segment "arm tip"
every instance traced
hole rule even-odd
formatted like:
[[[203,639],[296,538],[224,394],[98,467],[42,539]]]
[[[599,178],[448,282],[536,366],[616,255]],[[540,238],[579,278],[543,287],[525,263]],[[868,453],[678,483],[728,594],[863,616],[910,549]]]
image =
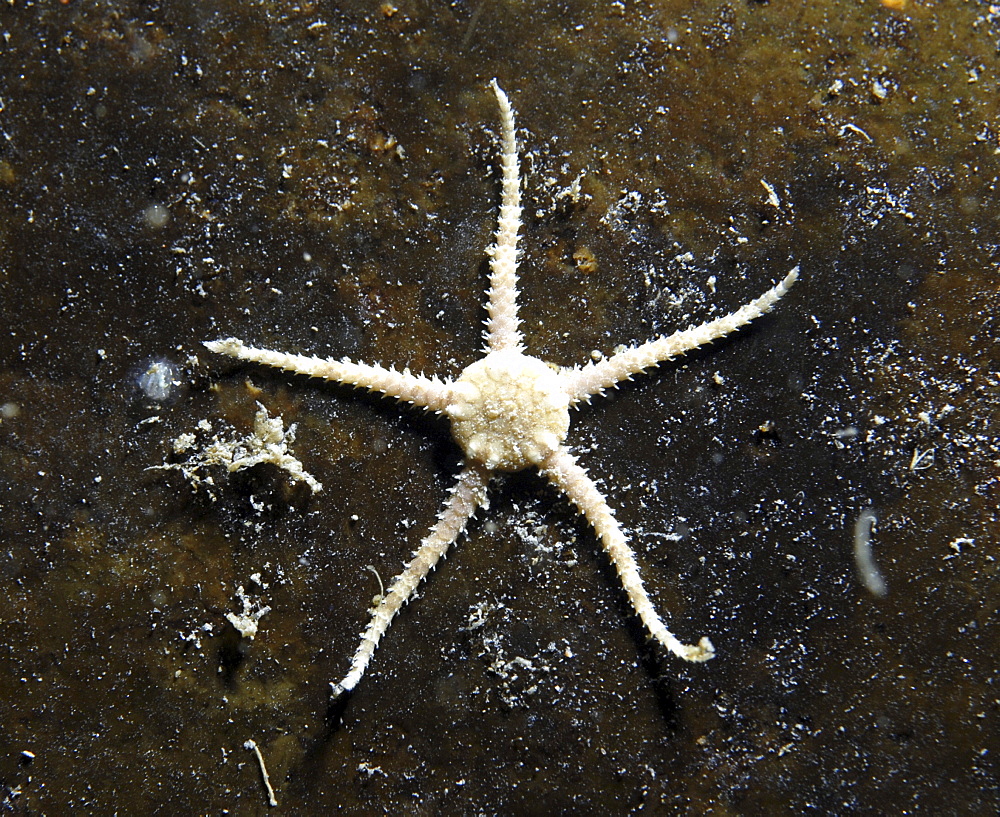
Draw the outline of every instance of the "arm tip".
[[[243,343],[238,338],[230,338],[213,341],[206,341],[202,344],[211,351],[215,353],[235,357],[239,357],[244,347]]]

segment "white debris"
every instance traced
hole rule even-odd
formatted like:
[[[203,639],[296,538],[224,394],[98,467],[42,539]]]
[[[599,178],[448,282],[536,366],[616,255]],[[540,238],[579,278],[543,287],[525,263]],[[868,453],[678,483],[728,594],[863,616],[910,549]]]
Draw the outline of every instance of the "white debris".
[[[768,204],[780,210],[780,200],[774,187],[774,186],[763,179],[759,181],[768,193],[768,198],[767,200]]]
[[[256,415],[253,434],[244,439],[233,451],[233,461],[227,466],[230,472],[264,463],[272,463],[289,474],[293,481],[304,481],[314,493],[322,491],[322,485],[314,477],[304,470],[301,462],[288,452],[288,446],[295,440],[295,425],[290,426],[285,432],[281,416],[269,418],[267,410],[262,404],[258,403],[259,410]]]
[[[211,466],[222,465],[230,473],[264,463],[271,463],[289,474],[293,482],[305,482],[314,493],[322,491],[323,485],[306,471],[300,461],[288,450],[295,438],[295,424],[285,430],[282,418],[278,416],[271,418],[263,405],[258,403],[253,432],[243,438],[231,437],[224,439],[216,434],[198,450],[194,450],[198,437],[192,433],[181,434],[171,443],[175,454],[192,453],[182,462],[152,466],[151,470],[178,470],[195,487],[215,485],[211,475],[205,472]],[[213,426],[203,419],[198,425],[200,431],[211,433]]]
[[[255,608],[245,591],[244,587],[240,585],[236,594],[242,604],[243,610],[239,614],[227,613],[226,618],[240,633],[242,637],[252,641],[257,636],[259,620],[271,610],[270,606],[259,604]]]

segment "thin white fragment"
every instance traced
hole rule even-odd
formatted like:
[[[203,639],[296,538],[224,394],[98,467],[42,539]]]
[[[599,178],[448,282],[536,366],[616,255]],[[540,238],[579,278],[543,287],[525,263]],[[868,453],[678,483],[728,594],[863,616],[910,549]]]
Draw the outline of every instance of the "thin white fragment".
[[[268,772],[265,765],[264,759],[255,741],[249,739],[244,744],[244,748],[253,751],[255,755],[259,765],[262,777],[269,799],[269,805],[273,807],[278,806],[278,801],[276,800],[275,793],[271,785]]]
[[[859,579],[869,592],[879,598],[887,596],[887,586],[874,560],[870,545],[871,533],[877,517],[872,508],[866,508],[859,515],[856,521],[854,531],[854,556]]]
[[[909,467],[911,471],[924,470],[933,466],[935,459],[935,447],[923,450],[915,449],[914,450]]]
[[[863,130],[852,123],[847,123],[842,125],[839,131],[839,136],[844,136],[847,131],[853,132],[865,138],[870,143],[874,143],[872,137]]]
[[[384,585],[380,575],[377,570],[373,565],[367,565],[365,569],[373,573],[378,581],[380,589],[379,594],[373,598],[373,604],[378,605],[384,597],[385,593]]]
[[[768,193],[768,204],[776,208],[780,208],[780,200],[774,187],[765,180],[761,178],[760,183]]]

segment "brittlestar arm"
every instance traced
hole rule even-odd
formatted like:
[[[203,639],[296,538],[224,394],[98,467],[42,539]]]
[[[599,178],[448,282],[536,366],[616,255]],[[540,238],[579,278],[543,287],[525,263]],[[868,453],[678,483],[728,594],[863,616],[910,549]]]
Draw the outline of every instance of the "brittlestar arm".
[[[517,300],[517,243],[521,217],[519,172],[513,110],[507,97],[494,79],[491,84],[497,98],[501,114],[502,168],[502,197],[495,243],[488,250],[491,267],[485,338],[488,352],[508,348],[523,349],[523,338],[519,328]]]
[[[602,360],[564,372],[571,405],[591,398],[645,370],[714,341],[731,333],[769,312],[797,280],[798,267],[794,267],[780,283],[759,297],[730,314],[699,326],[676,332],[641,345],[628,348]]]
[[[704,662],[714,657],[715,651],[710,639],[702,637],[697,645],[684,645],[669,631],[655,610],[642,582],[634,556],[613,513],[593,481],[566,448],[562,447],[547,457],[541,467],[542,474],[569,498],[593,527],[617,572],[623,587],[635,611],[650,634],[674,655],[692,662]]]
[[[451,392],[449,385],[440,380],[393,369],[353,362],[345,358],[339,361],[299,355],[288,354],[246,346],[236,338],[203,343],[207,348],[216,353],[289,371],[294,373],[368,389],[439,413],[447,407]]]
[[[352,659],[350,671],[340,682],[331,684],[333,700],[353,690],[364,674],[381,638],[400,609],[407,603],[418,586],[446,553],[451,544],[459,537],[478,508],[487,506],[487,490],[491,472],[478,463],[466,463],[438,520],[402,572],[393,581],[388,591],[378,604],[367,627],[361,636],[361,642]]]

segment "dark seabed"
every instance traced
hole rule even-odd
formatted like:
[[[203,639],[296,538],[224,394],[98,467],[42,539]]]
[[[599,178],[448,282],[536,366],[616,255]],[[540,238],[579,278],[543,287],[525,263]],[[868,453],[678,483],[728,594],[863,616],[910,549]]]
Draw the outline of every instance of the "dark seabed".
[[[883,814],[994,815],[1000,808],[998,580],[1000,216],[1000,8],[976,2],[458,2],[18,2],[0,6],[0,814],[85,814]],[[461,461],[445,422],[384,399],[211,355],[200,342],[234,335],[261,347],[389,364],[452,377],[480,354],[487,257],[499,205],[498,112],[487,82],[496,76],[517,109],[525,194],[521,305],[529,351],[561,365],[730,312],[800,265],[801,280],[773,313],[739,334],[648,375],[576,412],[568,441],[619,514],[657,607],[683,641],[711,636],[718,657],[690,666],[648,644],[594,535],[566,500],[530,471],[500,480],[472,527],[391,628],[352,699],[331,710],[328,685],[345,673],[378,586],[396,573],[433,522]],[[325,488],[315,494],[273,466],[202,469],[197,489],[180,471],[149,468],[183,460],[172,441],[249,435],[259,403],[298,431],[291,450]],[[869,551],[887,592],[876,595],[859,580],[854,524],[869,507],[877,516]],[[280,807],[271,808],[249,740],[260,746]]]

